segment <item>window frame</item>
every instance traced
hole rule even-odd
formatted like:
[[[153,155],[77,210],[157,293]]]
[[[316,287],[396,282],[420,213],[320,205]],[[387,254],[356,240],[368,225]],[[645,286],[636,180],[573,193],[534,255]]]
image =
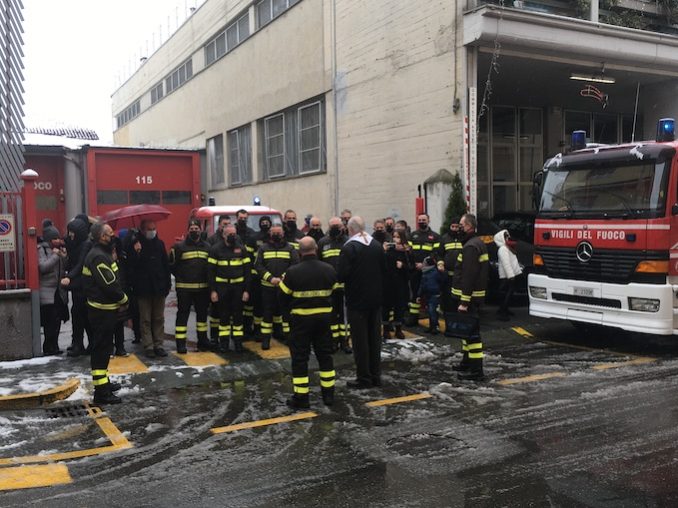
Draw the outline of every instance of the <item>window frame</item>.
[[[297,141],[298,163],[298,174],[303,175],[317,173],[322,170],[323,130],[322,131],[323,119],[323,111],[320,99],[316,101],[302,105],[297,108]],[[316,147],[311,149],[302,149],[302,135],[305,130],[313,129],[318,128],[318,143]],[[304,110],[312,107],[317,107],[318,111],[318,123],[311,127],[304,128],[301,121]],[[303,152],[318,150],[317,168],[310,170],[303,170]]]
[[[212,188],[222,187],[226,182],[224,167],[224,152],[223,133],[220,133],[207,139],[207,157],[208,171],[210,179],[210,183]],[[217,139],[220,139],[221,156],[217,157]],[[219,160],[221,161],[220,168],[212,167],[213,163],[216,164]],[[210,149],[214,151],[214,156],[210,153]]]
[[[285,112],[280,112],[273,115],[270,115],[264,118],[264,152],[266,164],[266,174],[268,179],[275,179],[287,176],[285,164],[286,160],[286,147],[285,124]],[[281,134],[276,134],[275,137],[282,136],[282,151],[280,154],[272,155],[269,152],[269,139],[273,138],[269,134],[269,125],[272,120],[280,117],[282,126]],[[271,174],[271,166],[270,162],[272,158],[277,158],[282,157],[282,161],[281,174]]]

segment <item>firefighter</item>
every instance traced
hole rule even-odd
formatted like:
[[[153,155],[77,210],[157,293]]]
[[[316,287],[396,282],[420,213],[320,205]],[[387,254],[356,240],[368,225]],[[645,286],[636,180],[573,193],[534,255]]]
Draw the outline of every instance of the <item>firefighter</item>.
[[[410,235],[410,244],[412,248],[413,259],[415,266],[410,278],[410,293],[409,314],[407,322],[408,326],[413,326],[418,323],[420,308],[420,303],[416,302],[422,275],[423,260],[427,257],[436,255],[440,245],[440,236],[429,228],[429,216],[425,213],[417,215],[417,230]]]
[[[441,291],[441,307],[444,312],[451,312],[456,311],[456,307],[453,308],[453,302],[451,297],[452,281],[453,273],[457,258],[463,247],[460,238],[460,232],[459,217],[453,217],[450,224],[449,231],[442,236],[440,242],[440,247],[438,253],[438,259],[443,261],[447,276],[445,284]]]
[[[272,221],[270,216],[265,215],[260,217],[259,222],[259,232],[255,233],[254,238],[254,254],[251,256],[252,260],[252,272],[250,298],[252,304],[253,314],[253,326],[252,335],[260,342],[262,337],[257,336],[256,331],[261,329],[262,315],[261,288],[261,283],[256,268],[256,257],[259,249],[262,245],[270,240],[270,230]]]
[[[113,346],[113,336],[119,309],[127,304],[128,298],[122,289],[118,275],[118,267],[112,256],[112,244],[113,230],[108,224],[96,223],[90,229],[93,245],[85,260],[82,272],[84,293],[87,301],[88,318],[93,332],[90,363],[94,389],[94,404],[114,404],[122,402],[113,392],[121,387],[116,383],[111,383],[108,377],[108,365]]]
[[[284,239],[282,226],[272,225],[271,230],[270,240],[259,248],[255,265],[261,283],[262,301],[262,321],[261,325],[262,349],[266,350],[270,348],[270,344],[274,323],[281,327],[283,335],[289,333],[289,324],[283,317],[278,298],[278,288],[282,276],[290,266],[298,262],[297,250]]]
[[[210,298],[207,277],[208,258],[210,246],[206,241],[201,239],[201,228],[199,219],[190,219],[188,223],[188,235],[184,240],[175,244],[169,252],[169,268],[175,279],[175,286],[177,298],[177,311],[175,327],[176,351],[181,354],[186,354],[187,325],[191,306],[195,309],[196,315],[197,347],[199,351],[207,351],[211,348],[207,334],[208,328],[207,317]]]
[[[257,252],[256,239],[256,232],[248,226],[248,220],[249,214],[246,209],[241,209],[236,212],[236,231],[241,243],[247,250],[249,258],[253,261]],[[250,337],[254,334],[253,321],[254,316],[253,299],[251,299],[243,305],[243,317],[244,331],[246,336]],[[251,265],[253,269],[254,265],[252,261]]]
[[[208,278],[211,302],[219,308],[219,348],[221,352],[229,352],[229,342],[232,337],[235,352],[242,352],[243,328],[243,304],[249,300],[249,287],[251,275],[251,261],[247,251],[238,238],[235,226],[227,225],[224,229],[224,237],[221,243],[216,243],[210,250],[208,260]]]
[[[289,309],[291,334],[289,344],[291,356],[294,395],[287,401],[288,406],[297,409],[309,408],[309,382],[308,363],[312,345],[318,362],[322,397],[324,405],[331,406],[334,401],[335,374],[332,355],[332,343],[330,329],[332,306],[331,296],[336,282],[336,272],[330,265],[317,260],[317,244],[311,236],[300,239],[299,245],[300,263],[289,268],[280,284],[282,306]]]
[[[483,366],[483,348],[480,333],[478,315],[480,306],[484,300],[488,277],[489,258],[486,246],[476,234],[477,220],[473,214],[464,214],[460,221],[460,240],[463,244],[462,251],[458,256],[454,271],[451,294],[453,298],[458,301],[457,312],[475,319],[476,324],[468,339],[462,339],[462,350],[463,356],[460,364],[453,366],[453,370],[457,371],[459,379],[476,381],[484,379]]]
[[[211,345],[213,349],[218,350],[219,348],[219,312],[218,305],[211,305],[210,308],[209,318],[210,322],[210,333]],[[206,240],[212,246],[223,241],[224,238],[223,233],[225,226],[231,224],[231,218],[227,215],[221,215],[218,219],[218,224],[217,231]]]
[[[288,209],[284,215],[284,223],[283,227],[284,231],[284,238],[294,249],[298,250],[299,246],[298,242],[300,238],[304,238],[304,234],[297,227],[297,215],[294,210]]]
[[[349,331],[347,322],[345,318],[344,283],[338,283],[332,296],[332,305],[331,328],[335,351],[340,349],[347,354],[351,354],[352,350],[349,344]],[[332,217],[329,221],[329,227],[328,234],[322,238],[318,244],[318,249],[320,260],[329,264],[336,270],[341,248],[346,242],[347,238],[343,231],[343,225],[340,217]]]

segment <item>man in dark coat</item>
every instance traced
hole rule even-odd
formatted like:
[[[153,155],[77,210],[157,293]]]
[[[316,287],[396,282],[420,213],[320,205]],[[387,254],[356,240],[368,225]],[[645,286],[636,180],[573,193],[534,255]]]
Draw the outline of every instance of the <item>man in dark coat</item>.
[[[356,380],[346,382],[349,388],[362,389],[381,386],[381,315],[380,308],[382,300],[383,275],[385,266],[383,247],[366,232],[363,218],[354,215],[348,222],[349,239],[341,250],[337,269],[338,281],[344,282],[348,319],[351,329],[354,357],[356,365]]]
[[[139,242],[134,243],[131,250],[128,254],[128,262],[131,269],[130,274],[130,282],[137,297],[139,307],[142,342],[147,358],[168,356],[163,346],[164,336],[164,321],[165,299],[171,288],[171,279],[168,258],[164,242],[157,237],[157,229],[154,221],[142,221],[140,228]]]

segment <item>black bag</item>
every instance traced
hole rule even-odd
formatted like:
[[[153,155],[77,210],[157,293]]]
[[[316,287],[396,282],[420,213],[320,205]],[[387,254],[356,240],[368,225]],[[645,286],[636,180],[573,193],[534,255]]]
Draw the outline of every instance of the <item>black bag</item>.
[[[57,288],[54,299],[54,303],[57,310],[57,314],[62,322],[66,322],[70,319],[70,315],[68,306],[67,301],[69,296],[66,296],[66,303],[62,298],[61,293],[59,288]]]
[[[473,312],[447,312],[445,315],[445,323],[446,327],[445,332],[445,336],[463,339],[470,339],[470,338],[479,336],[479,316]]]

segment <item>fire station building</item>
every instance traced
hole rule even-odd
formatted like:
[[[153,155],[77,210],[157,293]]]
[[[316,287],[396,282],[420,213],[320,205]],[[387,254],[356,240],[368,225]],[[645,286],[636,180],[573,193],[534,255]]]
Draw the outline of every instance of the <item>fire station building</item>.
[[[328,217],[347,207],[369,219],[390,215],[412,221],[417,187],[434,176],[459,173],[470,188],[471,207],[482,215],[531,208],[531,180],[546,158],[568,149],[570,132],[585,129],[588,142],[613,143],[653,138],[657,119],[678,115],[678,24],[658,3],[641,0],[623,0],[610,11],[598,10],[597,1],[588,12],[578,12],[576,2],[556,0],[519,0],[495,3],[478,0],[207,0],[112,94],[116,144],[140,146],[172,146],[207,150],[204,192],[221,204],[249,204],[256,195],[268,206]],[[428,208],[435,229],[439,226],[447,195],[429,192]]]

